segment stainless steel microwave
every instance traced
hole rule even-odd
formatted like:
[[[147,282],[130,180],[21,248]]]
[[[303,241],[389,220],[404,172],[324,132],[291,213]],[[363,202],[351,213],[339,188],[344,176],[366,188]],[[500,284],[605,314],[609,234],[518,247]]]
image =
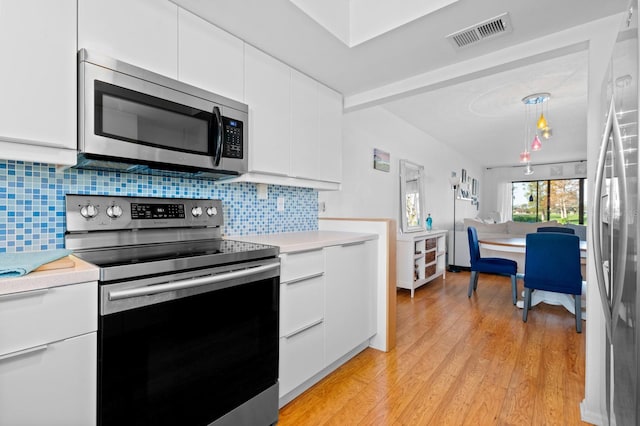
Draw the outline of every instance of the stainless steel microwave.
[[[79,155],[77,168],[102,169],[154,174],[183,173],[196,177],[222,178],[236,176],[248,170],[248,107],[244,104],[129,64],[82,49],[79,53],[79,124],[78,145]]]

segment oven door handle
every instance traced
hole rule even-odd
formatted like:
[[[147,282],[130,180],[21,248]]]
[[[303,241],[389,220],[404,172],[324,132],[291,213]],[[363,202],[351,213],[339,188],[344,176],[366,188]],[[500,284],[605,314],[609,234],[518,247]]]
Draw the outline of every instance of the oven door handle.
[[[123,290],[109,291],[108,296],[109,300],[116,300],[150,295],[160,293],[179,290],[217,283],[230,280],[249,276],[279,268],[280,263],[270,263],[272,264],[263,265],[216,275],[184,280],[176,281],[168,283]]]

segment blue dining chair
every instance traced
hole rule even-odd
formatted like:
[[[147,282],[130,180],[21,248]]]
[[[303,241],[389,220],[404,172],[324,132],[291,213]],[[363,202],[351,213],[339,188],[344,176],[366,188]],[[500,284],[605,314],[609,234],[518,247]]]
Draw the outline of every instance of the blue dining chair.
[[[479,273],[485,273],[510,276],[512,285],[512,297],[514,306],[517,300],[517,285],[516,281],[517,265],[516,261],[508,259],[491,257],[481,258],[476,227],[468,227],[468,237],[470,257],[471,271],[468,293],[469,298],[477,288],[478,278]]]
[[[576,331],[580,334],[582,329],[581,310],[582,281],[580,259],[580,244],[578,236],[564,233],[528,233],[526,237],[525,270],[524,278],[525,294],[523,314],[523,322],[527,321],[528,311],[531,307],[531,295],[533,290],[542,290],[573,295],[575,302]]]
[[[537,232],[554,232],[558,233],[575,234],[575,230],[571,228],[564,227],[560,227],[550,226],[548,227],[541,227],[537,228]]]

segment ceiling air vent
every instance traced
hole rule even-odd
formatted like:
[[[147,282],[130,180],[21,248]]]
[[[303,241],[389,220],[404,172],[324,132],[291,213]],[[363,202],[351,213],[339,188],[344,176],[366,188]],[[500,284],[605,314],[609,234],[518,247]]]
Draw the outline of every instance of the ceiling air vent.
[[[511,32],[512,29],[508,13],[505,13],[498,16],[466,28],[451,34],[446,37],[448,39],[458,48],[462,48],[486,39]]]

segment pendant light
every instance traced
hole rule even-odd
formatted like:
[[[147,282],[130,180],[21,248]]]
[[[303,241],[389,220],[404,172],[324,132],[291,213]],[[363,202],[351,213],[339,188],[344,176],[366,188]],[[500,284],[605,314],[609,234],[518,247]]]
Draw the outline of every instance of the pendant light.
[[[533,174],[534,172],[535,171],[531,168],[531,164],[529,163],[527,163],[524,173],[524,174],[528,176]]]
[[[548,124],[544,116],[544,113],[541,113],[540,117],[537,122],[537,128],[542,131],[544,129],[548,127]]]
[[[544,106],[548,104],[550,97],[550,93],[537,93],[526,96],[522,100],[525,107],[524,130],[524,148],[520,155],[520,163],[527,164],[527,169],[524,173],[528,175],[534,173],[530,166],[531,156],[531,152],[541,151],[542,147],[542,138],[546,140],[551,137],[551,129],[545,116]]]
[[[542,144],[539,138],[538,139],[538,135],[535,135],[534,139],[531,146],[531,151],[538,151],[542,148]]]

